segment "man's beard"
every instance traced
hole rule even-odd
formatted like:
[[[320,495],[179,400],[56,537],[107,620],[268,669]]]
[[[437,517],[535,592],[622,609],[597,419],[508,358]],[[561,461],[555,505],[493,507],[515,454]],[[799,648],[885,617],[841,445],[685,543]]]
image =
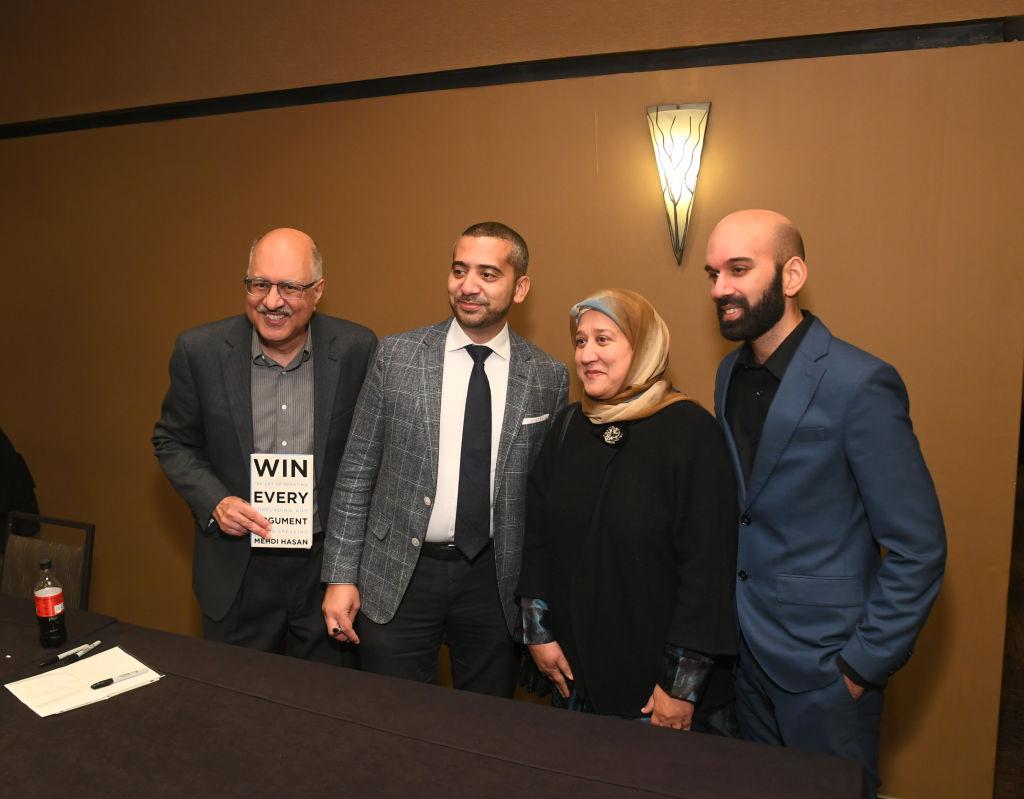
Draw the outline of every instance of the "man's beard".
[[[721,334],[729,341],[748,341],[757,339],[769,331],[783,316],[785,309],[785,296],[783,290],[781,269],[776,269],[775,278],[756,303],[752,306],[742,297],[737,295],[716,299]],[[733,320],[723,319],[723,305],[733,305],[742,309],[741,315]]]

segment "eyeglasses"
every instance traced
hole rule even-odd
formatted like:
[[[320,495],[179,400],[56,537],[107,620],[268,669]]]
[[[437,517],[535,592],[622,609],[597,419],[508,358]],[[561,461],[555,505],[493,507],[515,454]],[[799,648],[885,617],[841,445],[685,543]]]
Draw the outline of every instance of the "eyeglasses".
[[[313,286],[319,281],[315,280],[307,284],[302,284],[289,281],[275,282],[260,278],[246,277],[244,281],[246,292],[250,295],[258,297],[264,297],[268,295],[272,287],[276,286],[280,296],[285,299],[298,299],[304,295],[305,290]]]

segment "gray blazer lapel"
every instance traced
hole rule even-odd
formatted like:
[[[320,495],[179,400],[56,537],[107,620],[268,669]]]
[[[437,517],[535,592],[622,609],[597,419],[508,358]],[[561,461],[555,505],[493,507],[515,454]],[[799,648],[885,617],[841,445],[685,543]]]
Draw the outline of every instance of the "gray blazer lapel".
[[[516,436],[521,429],[526,410],[529,387],[533,383],[535,367],[529,350],[520,338],[510,330],[510,357],[505,407],[496,461],[493,494],[495,499],[499,496],[506,463]]]
[[[715,406],[717,418],[723,430],[737,483],[739,495],[739,503],[741,507],[745,506],[746,486],[742,467],[731,428],[726,417],[726,408],[729,386],[740,351],[738,348],[724,360],[717,374],[715,393]]]
[[[241,451],[246,458],[254,451],[251,386],[251,346],[252,328],[248,321],[240,318],[238,325],[233,326],[221,349],[220,356],[229,410],[233,421]]]
[[[766,483],[812,399],[826,368],[818,360],[827,354],[831,336],[820,322],[816,321],[809,330],[789,365],[767,415],[752,470],[750,481],[742,505],[745,510],[752,504]]]
[[[422,377],[421,392],[425,416],[423,423],[427,434],[432,480],[436,487],[439,455],[439,431],[445,351],[444,347],[450,322],[445,322],[429,328],[421,343],[420,362],[420,372]]]
[[[337,343],[333,335],[328,338],[316,315],[311,318],[311,327],[313,340],[314,386],[314,453],[316,481],[319,485],[326,448],[330,422],[341,371],[341,363]]]

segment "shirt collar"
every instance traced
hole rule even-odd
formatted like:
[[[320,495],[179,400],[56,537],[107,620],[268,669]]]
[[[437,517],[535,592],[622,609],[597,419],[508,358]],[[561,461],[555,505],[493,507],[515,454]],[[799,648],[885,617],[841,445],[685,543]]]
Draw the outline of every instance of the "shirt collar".
[[[445,352],[451,352],[476,343],[472,341],[455,319],[453,318],[446,337]],[[504,360],[508,361],[510,357],[510,340],[508,324],[506,323],[498,333],[489,341],[484,343],[498,356]]]
[[[762,366],[778,380],[781,381],[789,364],[794,356],[807,331],[813,322],[815,317],[809,311],[802,311],[803,319],[775,350],[763,364],[757,364],[749,341],[744,344],[739,357],[739,363],[746,368],[758,368]]]
[[[251,346],[251,358],[252,362],[258,365],[273,366],[280,366],[277,362],[272,359],[267,357],[263,352],[257,331],[254,326],[252,333]],[[310,325],[307,329],[307,335],[301,352],[287,365],[283,367],[285,370],[294,368],[308,360],[312,354],[312,329]]]

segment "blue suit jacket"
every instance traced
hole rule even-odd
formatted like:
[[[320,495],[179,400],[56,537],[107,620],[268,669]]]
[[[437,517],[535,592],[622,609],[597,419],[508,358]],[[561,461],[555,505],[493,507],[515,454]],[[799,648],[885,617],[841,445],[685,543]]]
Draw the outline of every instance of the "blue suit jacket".
[[[940,588],[946,553],[945,532],[936,493],[909,419],[907,392],[895,368],[833,336],[820,321],[814,320],[787,369],[767,415],[749,482],[745,484],[733,437],[724,416],[728,387],[740,350],[730,353],[718,368],[715,396],[716,415],[724,428],[740,489],[740,519],[736,595],[740,626],[750,651],[773,680],[788,691],[812,690],[836,680],[839,654],[862,678],[881,685],[905,663]]]

